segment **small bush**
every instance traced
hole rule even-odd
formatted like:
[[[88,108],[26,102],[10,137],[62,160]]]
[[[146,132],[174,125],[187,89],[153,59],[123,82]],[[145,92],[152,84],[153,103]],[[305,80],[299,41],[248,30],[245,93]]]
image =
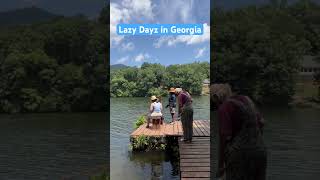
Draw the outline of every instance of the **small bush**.
[[[146,119],[144,115],[143,115],[139,116],[139,117],[135,123],[134,126],[135,129],[139,128],[139,127],[145,123],[146,123]]]
[[[143,151],[160,150],[164,150],[166,149],[166,145],[162,139],[156,138],[152,138],[148,136],[142,135],[141,135],[134,139],[133,138],[131,149],[137,151]]]
[[[142,135],[138,136],[138,137],[134,139],[133,144],[132,142],[133,149],[138,150],[142,150],[147,149],[147,147],[149,143],[150,137],[143,135]]]

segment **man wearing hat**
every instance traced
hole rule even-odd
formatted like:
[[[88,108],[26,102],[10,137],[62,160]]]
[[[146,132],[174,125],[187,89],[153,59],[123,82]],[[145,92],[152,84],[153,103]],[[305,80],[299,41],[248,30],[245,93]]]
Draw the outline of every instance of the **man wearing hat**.
[[[172,117],[172,121],[173,123],[174,119],[176,104],[176,99],[175,92],[175,88],[171,87],[173,88],[170,88],[169,93],[169,97],[168,102],[170,103],[166,106],[167,107],[165,108],[170,107],[170,112]]]
[[[193,131],[193,114],[192,99],[191,95],[187,92],[182,90],[182,88],[176,88],[175,92],[178,96],[179,108],[179,113],[181,116],[181,120],[183,131],[184,138],[181,140],[186,142],[190,142],[192,141]]]
[[[159,102],[156,96],[151,96],[150,112],[150,114],[148,118],[147,124],[147,128],[149,128],[149,124],[152,117],[162,117],[162,106],[161,102]]]

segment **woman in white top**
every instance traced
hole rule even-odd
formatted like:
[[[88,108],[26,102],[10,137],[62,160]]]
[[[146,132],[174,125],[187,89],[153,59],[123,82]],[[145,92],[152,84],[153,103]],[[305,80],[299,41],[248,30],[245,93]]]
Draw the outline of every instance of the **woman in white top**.
[[[149,115],[147,123],[147,129],[149,126],[149,124],[152,117],[160,117],[158,116],[162,117],[162,106],[161,102],[159,102],[156,96],[152,96],[151,98],[151,102],[149,111]]]

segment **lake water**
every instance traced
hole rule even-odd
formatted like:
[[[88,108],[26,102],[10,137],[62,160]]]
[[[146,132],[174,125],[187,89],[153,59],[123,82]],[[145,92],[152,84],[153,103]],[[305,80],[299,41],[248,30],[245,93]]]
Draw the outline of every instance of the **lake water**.
[[[278,108],[263,108],[261,110],[266,122],[264,132],[264,136],[265,142],[268,148],[268,157],[267,180],[307,180],[319,179],[320,175],[320,109]],[[155,178],[154,174],[160,174],[165,179],[180,179],[177,175],[173,173],[175,169],[164,153],[153,154],[149,153],[132,154],[128,152],[129,136],[133,129],[133,124],[139,115],[147,111],[148,98],[115,98],[111,100],[111,179],[121,180],[130,178],[134,180]],[[209,109],[209,101],[208,97],[194,97],[195,119],[208,119],[210,114]],[[166,119],[170,119],[170,115],[166,109]],[[216,125],[212,128],[217,132]],[[216,167],[216,162],[211,166]],[[216,119],[216,115],[212,118]]]
[[[268,149],[267,180],[314,180],[319,179],[320,175],[320,109],[280,108],[262,108],[261,111],[266,123],[264,129],[264,137],[265,143]],[[217,159],[217,155],[215,152],[213,156]],[[214,162],[213,167],[216,167],[217,162]],[[217,136],[214,134],[214,141]],[[216,150],[217,146],[214,146],[214,150]],[[216,113],[213,118],[216,119]],[[216,126],[216,121],[213,122]],[[217,130],[215,125],[214,130]]]
[[[95,171],[106,165],[107,149],[106,113],[51,113],[44,114],[0,115],[0,180],[8,180],[60,179],[73,176],[77,179],[87,179],[87,171]],[[307,180],[320,179],[320,109],[304,109],[270,108],[268,109],[261,109],[266,121],[264,136],[268,148],[268,165],[267,170],[268,180]],[[165,179],[179,179],[176,165],[166,153],[130,153],[128,148],[129,142],[129,136],[133,129],[133,123],[140,114],[147,113],[148,98],[111,98],[110,146],[111,160],[111,178],[117,180],[128,179],[137,180],[161,177]],[[194,97],[195,119],[209,119],[209,97]],[[165,109],[166,119],[170,119],[169,110]]]
[[[172,180],[179,179],[179,174],[176,168],[175,162],[170,162],[170,156],[165,153],[154,152],[146,153],[131,153],[128,148],[130,143],[129,138],[134,126],[133,125],[136,120],[140,115],[148,112],[149,104],[149,98],[112,98],[110,102],[111,109],[110,138],[110,162],[110,171],[111,179],[120,180],[125,180],[160,179]],[[194,119],[209,119],[210,111],[209,99],[207,95],[200,97],[193,97],[194,101],[193,105],[194,109]],[[171,120],[171,116],[168,109],[164,109],[165,120]],[[164,99],[163,106],[167,105],[167,99]]]
[[[313,180],[320,179],[320,109],[298,109],[278,108],[276,109],[263,109],[263,113],[265,117],[266,121],[265,133],[264,135],[266,143],[268,147],[268,167],[267,171],[269,180]]]
[[[106,113],[52,113],[48,114],[32,114],[10,115],[0,115],[0,180],[38,180],[42,179],[47,180],[58,180],[67,177],[73,177],[80,180],[84,179],[88,180],[88,174],[94,173],[106,167],[107,146],[106,125]]]

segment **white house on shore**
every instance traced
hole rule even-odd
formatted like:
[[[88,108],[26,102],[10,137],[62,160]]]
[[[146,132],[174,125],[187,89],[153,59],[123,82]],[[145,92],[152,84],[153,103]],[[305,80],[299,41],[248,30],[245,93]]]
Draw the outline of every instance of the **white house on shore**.
[[[320,60],[318,60],[316,59],[320,57],[312,56],[304,56],[301,62],[301,65],[299,75],[302,81],[303,80],[312,80],[315,73],[320,72]]]
[[[208,79],[204,79],[202,83],[202,93],[200,94],[204,95],[208,95],[210,92],[210,86],[209,88],[210,84],[210,80]]]

